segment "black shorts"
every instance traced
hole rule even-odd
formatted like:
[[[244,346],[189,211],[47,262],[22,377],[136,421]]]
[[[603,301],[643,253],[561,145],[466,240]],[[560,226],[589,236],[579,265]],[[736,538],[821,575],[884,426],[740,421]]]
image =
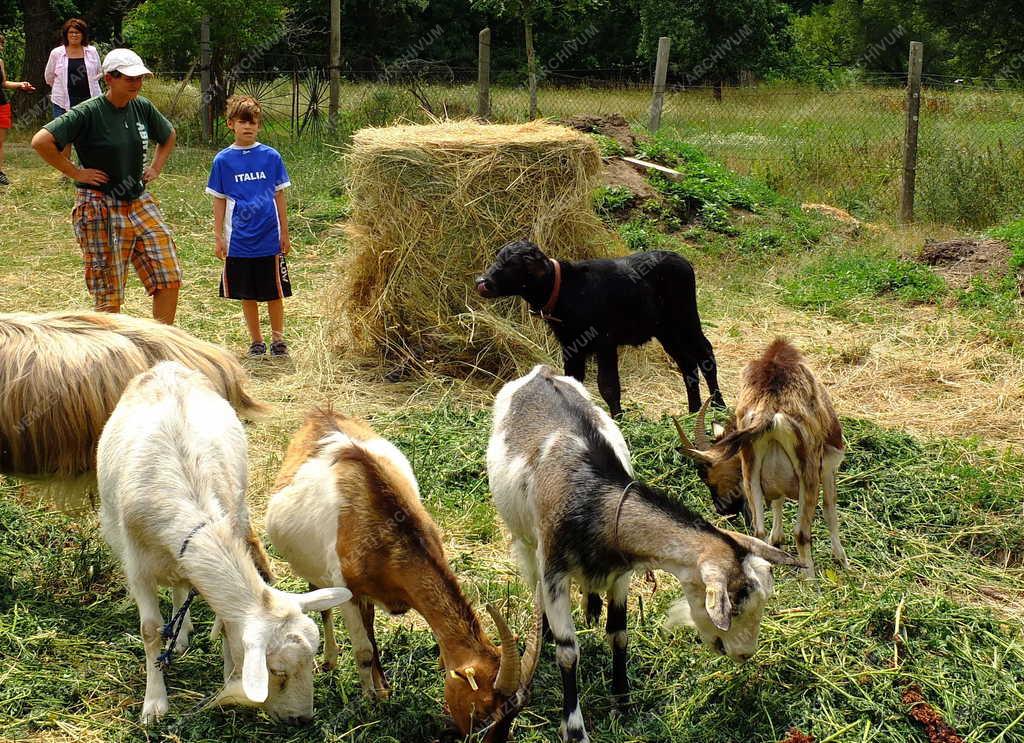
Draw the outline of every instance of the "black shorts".
[[[284,298],[292,295],[285,255],[280,255],[250,258],[227,256],[220,284],[219,295],[225,298],[265,302]]]

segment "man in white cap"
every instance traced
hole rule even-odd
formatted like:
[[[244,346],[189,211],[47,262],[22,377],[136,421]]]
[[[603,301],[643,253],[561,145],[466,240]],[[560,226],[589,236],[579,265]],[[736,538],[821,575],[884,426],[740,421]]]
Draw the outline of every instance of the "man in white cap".
[[[107,92],[81,103],[49,123],[33,137],[32,146],[46,162],[75,181],[77,197],[72,216],[76,235],[83,252],[86,283],[98,311],[119,312],[123,302],[128,263],[132,264],[153,301],[153,318],[172,325],[174,320],[182,277],[173,238],[146,186],[160,175],[177,139],[172,125],[147,98],[139,96],[144,77],[152,74],[137,54],[127,49],[113,49],[103,60],[102,69]],[[61,149],[73,143],[82,167],[78,167],[61,153]],[[156,142],[152,162],[147,165],[150,140]]]

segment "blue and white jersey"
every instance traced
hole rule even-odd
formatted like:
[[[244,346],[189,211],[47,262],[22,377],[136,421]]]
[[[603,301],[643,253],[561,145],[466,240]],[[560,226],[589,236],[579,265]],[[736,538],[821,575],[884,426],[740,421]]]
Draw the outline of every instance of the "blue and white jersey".
[[[291,185],[282,158],[275,149],[258,142],[247,148],[233,144],[218,153],[214,160],[206,189],[207,194],[226,199],[225,236],[229,256],[250,258],[277,255],[280,251],[280,228],[275,198],[276,192]]]

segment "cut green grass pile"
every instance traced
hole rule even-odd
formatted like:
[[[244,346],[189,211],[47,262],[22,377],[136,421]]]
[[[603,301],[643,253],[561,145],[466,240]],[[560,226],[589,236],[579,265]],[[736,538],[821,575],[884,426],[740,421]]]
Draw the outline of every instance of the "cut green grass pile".
[[[659,629],[666,609],[681,592],[672,578],[659,573],[657,591],[637,577],[630,606],[630,671],[635,706],[626,717],[613,716],[609,699],[610,659],[601,630],[580,627],[582,705],[595,740],[726,742],[781,740],[790,725],[828,741],[923,741],[898,698],[902,683],[913,681],[969,742],[1024,740],[1024,636],[1018,614],[1024,606],[1024,527],[1020,521],[1024,460],[954,440],[922,442],[859,420],[844,422],[850,449],[839,478],[841,535],[854,567],[844,574],[831,560],[823,520],[814,523],[818,581],[800,581],[792,570],[776,569],[776,592],[762,627],[760,652],[741,666],[701,648],[689,630],[668,637]],[[143,656],[134,607],[91,515],[74,518],[32,508],[17,501],[14,485],[0,487],[0,653],[7,659],[0,675],[0,738],[92,735],[108,740],[134,740],[144,736],[136,721],[144,689]],[[307,728],[284,728],[249,710],[205,711],[196,706],[219,685],[220,654],[207,635],[212,617],[200,601],[194,646],[168,673],[171,713],[149,736],[185,740],[252,739],[273,736],[295,741],[427,741],[441,732],[441,681],[433,638],[420,622],[378,616],[378,638],[395,693],[387,703],[362,700],[351,656],[344,648],[338,670],[316,676],[317,719]],[[373,424],[408,454],[418,474],[425,504],[447,533],[452,565],[473,602],[510,600],[514,626],[523,627],[529,609],[489,499],[483,462],[490,421],[488,412],[445,406],[429,412],[377,416]],[[708,515],[709,499],[693,470],[674,455],[675,434],[668,420],[650,421],[631,414],[623,425],[639,475]],[[515,728],[518,741],[550,741],[556,737],[562,690],[550,646],[542,658],[532,703]],[[789,547],[795,509],[786,509]],[[892,639],[900,606],[899,641]]]

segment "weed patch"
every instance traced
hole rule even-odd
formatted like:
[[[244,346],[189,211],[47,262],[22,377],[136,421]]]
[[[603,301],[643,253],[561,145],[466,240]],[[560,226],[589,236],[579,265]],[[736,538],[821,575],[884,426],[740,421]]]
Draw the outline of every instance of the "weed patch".
[[[910,304],[935,302],[946,292],[944,280],[929,269],[914,262],[866,255],[839,255],[830,254],[822,257],[805,266],[795,274],[783,280],[784,301],[794,307],[819,309],[842,315],[849,299],[855,297],[879,297],[888,295]]]

